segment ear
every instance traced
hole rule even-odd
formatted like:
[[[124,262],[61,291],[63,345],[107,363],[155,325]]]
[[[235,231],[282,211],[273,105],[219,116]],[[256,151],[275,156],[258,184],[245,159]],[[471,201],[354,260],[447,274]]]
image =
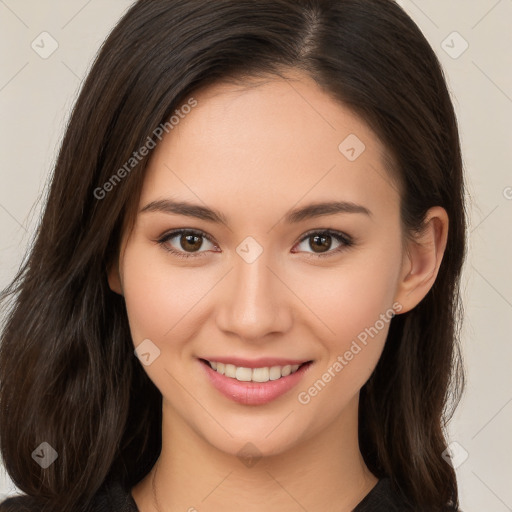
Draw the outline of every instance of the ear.
[[[124,295],[123,292],[121,279],[120,275],[118,261],[117,257],[108,265],[107,270],[108,283],[111,290],[116,293],[120,295]]]
[[[433,285],[437,276],[446,247],[449,222],[448,216],[444,208],[437,206],[428,210],[421,233],[415,234],[413,239],[407,241],[406,252],[403,258],[402,268],[394,300],[403,306],[399,313],[404,313],[414,308],[427,294]]]

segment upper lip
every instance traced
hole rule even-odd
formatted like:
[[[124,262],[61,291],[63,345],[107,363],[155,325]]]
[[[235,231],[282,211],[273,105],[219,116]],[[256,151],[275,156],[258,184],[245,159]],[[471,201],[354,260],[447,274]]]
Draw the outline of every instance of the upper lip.
[[[311,361],[306,359],[291,359],[268,357],[263,357],[256,359],[250,359],[252,360],[236,357],[220,357],[215,356],[211,357],[201,358],[211,362],[218,362],[226,364],[232,364],[237,367],[256,368],[292,365],[299,365]]]

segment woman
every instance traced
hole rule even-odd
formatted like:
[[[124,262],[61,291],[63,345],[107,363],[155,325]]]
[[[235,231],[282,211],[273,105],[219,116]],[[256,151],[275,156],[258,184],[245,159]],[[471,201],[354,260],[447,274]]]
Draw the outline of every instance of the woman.
[[[447,446],[443,428],[463,386],[458,353],[459,279],[465,251],[465,223],[463,179],[457,122],[438,60],[414,22],[391,0],[174,0],[146,0],[135,3],[107,38],[81,91],[62,144],[42,221],[28,259],[3,296],[13,298],[0,343],[0,448],[7,473],[26,495],[4,501],[0,510],[96,511],[238,510],[439,511],[459,508],[455,470],[442,458]]]

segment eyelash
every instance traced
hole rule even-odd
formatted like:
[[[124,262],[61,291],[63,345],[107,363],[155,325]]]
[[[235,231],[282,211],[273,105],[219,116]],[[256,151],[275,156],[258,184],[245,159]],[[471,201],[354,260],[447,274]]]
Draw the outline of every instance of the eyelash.
[[[333,238],[342,244],[339,247],[333,250],[329,250],[324,253],[306,253],[314,257],[322,258],[332,256],[354,245],[354,240],[349,236],[341,232],[330,229],[325,229],[321,230],[309,231],[299,240],[298,245],[314,235],[327,235]],[[183,234],[192,234],[206,239],[215,245],[211,237],[205,233],[199,230],[187,229],[178,229],[162,235],[156,242],[162,246],[167,251],[177,257],[185,259],[199,257],[207,251],[203,251],[195,253],[189,253],[178,251],[165,245],[171,239]]]

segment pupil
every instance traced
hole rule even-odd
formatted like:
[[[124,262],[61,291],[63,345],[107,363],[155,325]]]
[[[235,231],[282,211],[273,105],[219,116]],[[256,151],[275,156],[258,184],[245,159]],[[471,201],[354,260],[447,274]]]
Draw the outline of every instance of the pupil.
[[[188,243],[190,249],[195,250],[193,249],[198,249],[201,247],[202,243],[199,236],[192,234],[188,234],[190,235],[182,235],[180,241],[184,249],[187,249],[187,245]],[[190,239],[196,239],[196,243],[190,242]]]
[[[330,237],[329,235],[325,236],[314,235],[313,238],[315,244],[319,242],[317,241],[320,240],[322,245],[319,246],[320,250],[319,252],[323,252],[327,251],[330,247],[330,243],[326,241],[331,238]],[[313,250],[314,248],[313,246],[310,242],[310,246]]]

